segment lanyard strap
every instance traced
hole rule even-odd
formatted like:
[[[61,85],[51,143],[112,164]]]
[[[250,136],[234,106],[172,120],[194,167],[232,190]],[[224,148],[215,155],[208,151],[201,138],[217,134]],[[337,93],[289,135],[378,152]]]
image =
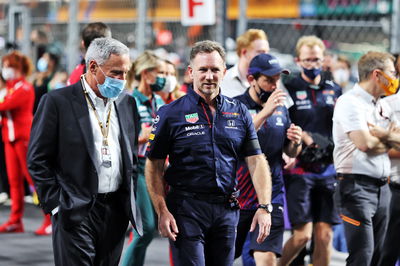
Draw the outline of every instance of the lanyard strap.
[[[83,76],[81,76],[81,81],[84,92],[84,95],[89,105],[93,111],[98,122],[99,127],[100,127],[103,138],[103,145],[109,146],[108,145],[108,137],[110,125],[110,121],[112,106],[112,104],[109,105],[107,118],[105,126],[104,126],[102,121],[101,120],[96,108],[92,100],[89,95],[89,93],[86,89],[82,80]]]
[[[209,117],[205,108],[204,104],[201,102],[201,103],[203,110],[204,113],[206,117],[208,122],[209,128],[213,128],[212,127]]]

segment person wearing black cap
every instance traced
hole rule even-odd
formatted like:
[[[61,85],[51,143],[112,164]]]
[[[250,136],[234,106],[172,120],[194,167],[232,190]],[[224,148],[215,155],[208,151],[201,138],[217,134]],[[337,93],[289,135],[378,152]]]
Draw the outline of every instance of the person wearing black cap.
[[[283,215],[283,196],[284,198],[282,170],[283,166],[282,155],[283,151],[288,155],[295,158],[301,150],[301,138],[302,132],[301,128],[291,123],[287,109],[284,104],[286,94],[281,90],[277,88],[277,84],[280,78],[281,73],[289,74],[287,70],[283,70],[280,66],[278,60],[273,56],[269,54],[260,54],[253,58],[249,66],[247,79],[248,79],[250,86],[245,93],[234,98],[243,103],[248,108],[253,120],[255,126],[262,151],[266,156],[270,166],[272,179],[272,205],[268,211],[271,212],[272,224],[270,234],[263,243],[256,243],[257,234],[257,230],[250,233],[250,253],[253,255],[257,265],[276,265],[276,257],[280,257],[283,243],[284,224]],[[240,214],[240,218],[237,230],[235,257],[239,257],[241,255],[244,242],[249,230],[253,215],[260,206],[258,202],[256,194],[249,175],[249,171],[244,161],[240,161],[237,173],[238,183],[237,189],[241,192],[238,198],[241,207]]]

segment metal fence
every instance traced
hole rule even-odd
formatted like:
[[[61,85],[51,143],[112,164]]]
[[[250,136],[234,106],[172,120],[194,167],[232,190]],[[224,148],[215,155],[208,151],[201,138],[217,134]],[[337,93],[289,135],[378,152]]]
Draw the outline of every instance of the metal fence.
[[[297,18],[275,18],[247,19],[247,28],[259,28],[265,30],[269,38],[270,46],[278,52],[285,54],[293,54],[296,42],[300,36],[314,34],[324,40],[328,48],[334,53],[345,54],[354,61],[363,53],[369,50],[380,50],[389,51],[391,42],[392,15],[395,1],[381,0],[297,0],[304,5],[300,8],[307,8],[307,3],[309,11],[302,11]],[[79,9],[77,37],[84,24],[97,20],[90,17],[92,5],[96,4],[103,21],[111,27],[113,37],[127,44],[132,50],[132,57],[136,57],[138,41],[143,41],[145,49],[153,49],[162,48],[173,56],[183,67],[187,63],[188,51],[193,42],[204,39],[216,39],[217,26],[199,26],[185,27],[180,24],[179,18],[168,18],[168,5],[164,4],[164,13],[157,9],[157,5],[162,6],[161,1],[153,0],[147,0],[147,15],[144,33],[144,40],[137,38],[138,15],[136,12],[138,0],[129,0],[85,1],[78,1]],[[68,61],[74,60],[75,64],[79,59],[79,54],[67,54],[68,38],[68,26],[71,21],[67,9],[72,0],[35,1],[15,0],[7,3],[0,1],[0,34],[3,38],[0,42],[0,49],[3,54],[6,50],[5,44],[8,40],[8,21],[7,13],[11,3],[27,7],[30,12],[30,33],[42,28],[48,35],[48,43],[56,43],[64,57],[65,68]],[[237,18],[222,20],[218,21],[224,21],[224,38],[236,39],[238,22]],[[230,0],[225,0],[226,6],[238,5],[238,1]],[[16,36],[20,46],[23,39],[17,31]],[[79,36],[78,41],[74,43],[77,49],[79,42]],[[35,53],[31,51],[31,56],[35,58]],[[179,0],[174,1],[179,4]]]

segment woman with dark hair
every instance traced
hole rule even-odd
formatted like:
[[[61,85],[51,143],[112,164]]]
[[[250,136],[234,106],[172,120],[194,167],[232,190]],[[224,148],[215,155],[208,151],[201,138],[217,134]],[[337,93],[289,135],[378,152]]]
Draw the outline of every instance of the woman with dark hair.
[[[52,89],[48,86],[55,75],[58,68],[59,62],[59,55],[51,52],[45,52],[42,56],[38,61],[36,67],[38,71],[35,78],[33,84],[35,92],[35,96],[34,107],[33,112],[35,113],[41,98],[45,94]]]
[[[33,87],[30,83],[26,81],[26,77],[31,73],[31,63],[29,58],[17,51],[13,51],[2,58],[2,75],[6,81],[6,88],[7,92],[3,100],[0,104],[0,111],[2,115],[2,135],[5,148],[6,165],[8,178],[10,189],[10,195],[12,203],[10,216],[8,220],[0,226],[0,233],[10,233],[25,232],[22,221],[24,204],[24,177],[29,184],[31,189],[34,190],[34,185],[28,171],[26,158],[31,126],[33,118],[32,114],[35,96]],[[35,233],[41,235],[45,235],[51,233],[51,225],[49,216],[46,216],[44,223]]]

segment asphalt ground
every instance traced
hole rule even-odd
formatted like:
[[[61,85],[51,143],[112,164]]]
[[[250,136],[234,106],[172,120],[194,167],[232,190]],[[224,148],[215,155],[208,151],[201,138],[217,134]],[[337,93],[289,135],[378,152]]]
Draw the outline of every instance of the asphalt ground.
[[[25,229],[25,233],[5,234],[0,234],[0,266],[17,266],[21,265],[38,266],[47,266],[54,265],[51,241],[51,236],[37,236],[33,233],[41,224],[43,216],[41,211],[38,207],[31,204],[25,204],[25,210],[24,223]],[[147,266],[152,266],[169,265],[168,240],[157,236],[148,247],[145,264]],[[333,251],[331,265],[336,266],[345,265],[346,254]],[[9,206],[2,205],[0,208],[0,223],[6,222],[9,214]],[[238,266],[242,265],[240,258],[233,265]],[[285,233],[285,238],[289,237],[289,233]],[[126,239],[125,248],[127,245],[128,237]]]

